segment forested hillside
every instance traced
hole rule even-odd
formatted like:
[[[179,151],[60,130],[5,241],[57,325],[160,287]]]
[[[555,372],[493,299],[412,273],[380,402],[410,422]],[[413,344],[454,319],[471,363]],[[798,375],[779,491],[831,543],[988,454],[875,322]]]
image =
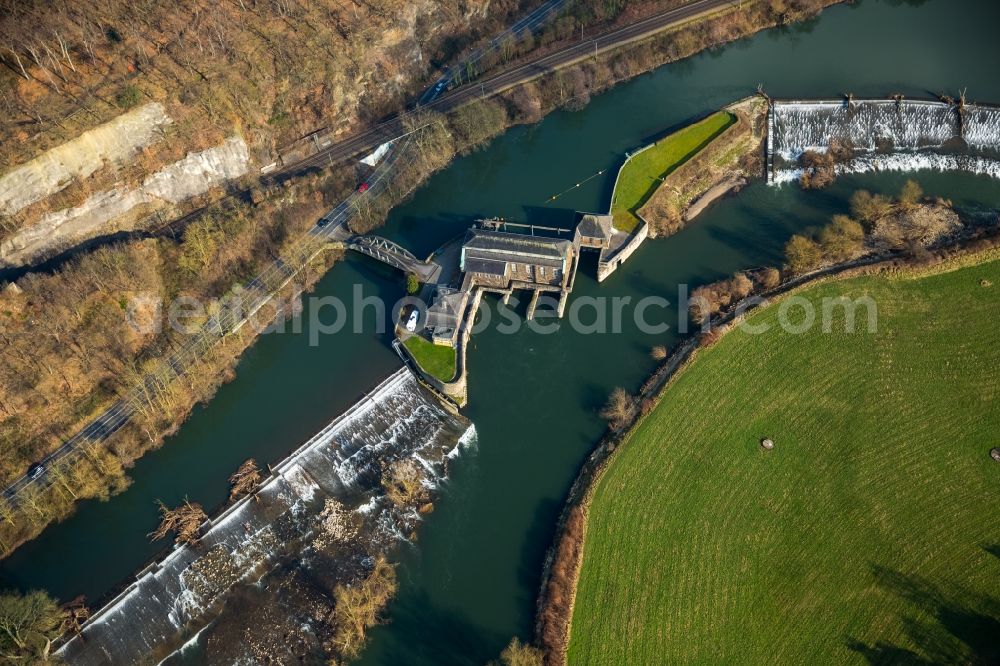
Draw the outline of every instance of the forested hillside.
[[[136,293],[169,303],[181,295],[205,303],[234,293],[272,259],[286,257],[305,231],[365,177],[356,164],[336,164],[274,187],[261,187],[254,176],[278,149],[321,127],[351,129],[399,108],[484,35],[495,34],[539,2],[523,0],[382,2],[263,0],[189,1],[170,5],[147,2],[0,2],[0,179],[43,154],[65,153],[68,143],[141,111],[161,124],[154,137],[100,152],[125,156],[98,160],[94,172],[55,183],[49,194],[0,219],[0,248],[13,229],[160,175],[166,163],[183,164],[195,151],[245,139],[250,163],[247,173],[165,209],[165,214],[201,209],[169,234],[155,234],[80,254],[53,273],[28,274],[0,289],[0,486],[14,481],[148,375],[163,370],[164,360],[187,339],[169,328],[139,332],[129,325]],[[477,101],[448,116],[423,114],[421,135],[413,137],[417,159],[395,173],[392,189],[362,200],[350,226],[359,233],[379,225],[390,208],[456,154],[480,146],[514,123],[534,122],[556,107],[583,107],[593,93],[654,67],[765,27],[808,15],[831,0],[757,0],[744,8],[628,48],[600,60],[579,64],[512,90],[497,101]],[[69,512],[77,499],[99,495],[124,483],[124,469],[180,425],[195,402],[209,398],[255,334],[245,326],[180,378],[160,381],[155,392],[136,401],[137,416],[106,442],[89,448],[85,462],[46,470],[54,482],[12,504],[0,500],[0,551],[7,552]],[[683,0],[577,0],[535,35],[523,33],[479,64],[486,70],[571,43],[596,23],[623,22],[681,4]],[[308,287],[337,256],[327,251],[296,280]],[[246,187],[245,196],[214,202],[223,192]],[[100,141],[69,153],[92,155]]]
[[[268,151],[322,125],[342,129],[393,110],[435,65],[442,63],[478,34],[488,34],[528,3],[517,0],[311,0],[184,0],[173,2],[106,0],[88,3],[5,0],[0,28],[4,69],[0,79],[0,104],[11,121],[0,124],[0,163],[10,166],[148,99],[163,102],[178,126],[175,131],[193,143],[211,144],[211,136],[239,127],[253,147]]]

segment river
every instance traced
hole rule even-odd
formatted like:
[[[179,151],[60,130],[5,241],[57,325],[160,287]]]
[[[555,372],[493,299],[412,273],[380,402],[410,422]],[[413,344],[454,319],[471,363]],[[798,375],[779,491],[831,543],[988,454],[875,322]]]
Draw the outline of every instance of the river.
[[[659,69],[596,97],[583,112],[556,112],[537,125],[512,129],[482,151],[455,161],[394,212],[381,233],[424,256],[468,226],[480,214],[546,224],[569,224],[574,210],[604,210],[623,152],[753,91],[759,81],[775,98],[831,97],[843,92],[875,97],[897,92],[922,97],[967,87],[970,100],[1000,103],[1000,52],[994,43],[1000,7],[984,0],[865,0],[853,6],[836,6],[806,25],[774,31]],[[363,664],[480,664],[496,656],[512,635],[530,636],[542,561],[563,498],[578,468],[604,430],[596,412],[614,385],[635,390],[654,366],[648,352],[654,344],[674,345],[678,334],[644,335],[627,316],[621,334],[580,334],[564,325],[558,334],[545,335],[526,330],[508,336],[492,328],[473,336],[468,357],[470,406],[464,411],[477,427],[478,445],[456,460],[442,500],[421,529],[417,543],[401,549],[400,594],[388,611],[389,623],[374,630]],[[0,562],[0,583],[21,588],[42,587],[64,600],[82,593],[94,600],[119,586],[162,547],[145,539],[157,522],[155,498],[173,504],[186,497],[212,508],[226,499],[228,475],[247,457],[276,462],[399,365],[385,335],[376,333],[370,309],[362,332],[327,336],[314,348],[304,333],[265,336],[242,358],[235,380],[221,388],[210,404],[197,408],[178,434],[136,464],[131,488],[108,502],[83,502],[76,514]],[[793,187],[770,188],[760,182],[708,209],[692,227],[668,239],[647,242],[620,271],[599,286],[584,263],[571,300],[597,295],[638,298],[656,293],[676,302],[677,284],[700,284],[744,268],[780,263],[783,244],[791,234],[847,211],[846,198],[858,186],[894,193],[906,177],[899,175],[845,177],[828,191],[806,194]],[[353,257],[335,266],[316,287],[315,295],[349,297],[354,284],[391,302],[404,295],[400,277],[367,259]],[[1000,206],[1000,184],[981,176],[922,173],[916,176],[928,193],[943,195],[966,207]],[[572,186],[601,170],[606,172],[577,189]],[[572,190],[548,205],[551,195]]]

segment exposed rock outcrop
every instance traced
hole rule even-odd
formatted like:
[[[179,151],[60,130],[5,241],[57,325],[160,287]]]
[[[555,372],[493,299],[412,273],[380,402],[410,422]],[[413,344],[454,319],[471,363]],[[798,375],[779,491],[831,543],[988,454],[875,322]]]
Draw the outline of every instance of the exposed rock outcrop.
[[[232,136],[219,146],[193,153],[147,177],[137,189],[117,188],[92,195],[79,206],[50,213],[44,216],[37,222],[24,228],[0,245],[0,266],[16,266],[40,259],[99,235],[136,228],[137,207],[144,205],[153,210],[184,201],[228,180],[237,178],[248,172],[249,162],[248,146],[240,136]]]
[[[13,215],[29,205],[62,190],[74,180],[87,178],[103,166],[105,162],[124,163],[133,157],[140,149],[157,141],[162,135],[162,128],[172,122],[162,104],[154,102],[132,110],[84,133],[72,140],[53,148],[6,174],[0,180],[0,214]]]

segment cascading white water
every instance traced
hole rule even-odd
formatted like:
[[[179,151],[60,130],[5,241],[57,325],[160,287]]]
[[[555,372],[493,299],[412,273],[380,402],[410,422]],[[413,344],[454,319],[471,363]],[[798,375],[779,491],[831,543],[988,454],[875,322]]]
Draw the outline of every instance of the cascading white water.
[[[966,109],[963,124],[963,137],[970,146],[977,149],[984,149],[995,150],[1000,149],[1000,108],[969,105]]]
[[[165,558],[139,574],[134,584],[98,612],[85,626],[83,634],[64,645],[58,653],[69,664],[135,663],[180,645],[186,635],[203,629],[209,609],[220,602],[236,583],[259,581],[271,562],[290,545],[308,538],[315,524],[320,499],[366,496],[378,483],[385,464],[408,457],[418,457],[431,482],[437,483],[445,476],[447,462],[474,430],[466,420],[447,411],[404,369],[395,373],[282,462],[257,493],[257,500],[249,498],[239,501],[206,525],[198,547],[177,547]],[[370,511],[380,506],[369,502]]]
[[[850,107],[841,102],[774,103],[774,151],[786,160],[794,160],[806,150],[825,150],[833,139],[849,140],[857,151],[875,151],[880,143],[889,142],[898,150],[908,150],[931,146],[940,146],[958,134],[957,117],[948,105],[928,102],[905,102],[899,105],[890,100],[854,102]]]
[[[878,172],[911,172],[924,170],[945,171],[959,171],[990,176],[1000,180],[1000,160],[986,157],[963,155],[946,155],[930,153],[902,153],[898,154],[876,155],[856,158],[844,164],[835,166],[838,175]],[[802,170],[794,169],[775,170],[773,184],[780,184],[798,181]]]
[[[787,182],[798,178],[797,159],[806,151],[824,152],[834,140],[847,141],[855,152],[855,159],[836,167],[839,173],[855,173],[876,170],[961,170],[997,176],[1000,156],[1000,108],[971,104],[965,106],[961,116],[953,105],[930,101],[855,100],[849,104],[843,101],[775,102],[772,111],[771,134],[768,141],[771,183]]]

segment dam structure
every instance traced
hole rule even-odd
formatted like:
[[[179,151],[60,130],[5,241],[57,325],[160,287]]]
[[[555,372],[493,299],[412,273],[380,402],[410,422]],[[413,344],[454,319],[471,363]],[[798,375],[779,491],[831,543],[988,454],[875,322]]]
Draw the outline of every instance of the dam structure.
[[[324,501],[332,497],[364,517],[369,540],[387,548],[405,537],[394,529],[393,504],[381,500],[380,478],[386,466],[397,460],[412,459],[428,472],[428,483],[436,483],[445,477],[448,460],[474,431],[467,420],[449,412],[404,368],[394,373],[276,466],[253,494],[240,499],[203,525],[198,544],[175,546],[165,557],[140,571],[129,587],[93,615],[78,634],[60,647],[57,654],[68,664],[96,665],[156,662],[170,654],[209,624],[230,591],[239,584],[266,584],[266,575],[283,557],[300,558],[316,531]]]
[[[774,101],[769,112],[767,175],[769,184],[795,180],[802,173],[797,161],[805,151],[825,152],[837,141],[852,153],[852,157],[836,165],[837,173],[861,173],[871,171],[960,170],[1000,177],[1000,106],[897,98],[893,99],[856,99],[801,101]]]

